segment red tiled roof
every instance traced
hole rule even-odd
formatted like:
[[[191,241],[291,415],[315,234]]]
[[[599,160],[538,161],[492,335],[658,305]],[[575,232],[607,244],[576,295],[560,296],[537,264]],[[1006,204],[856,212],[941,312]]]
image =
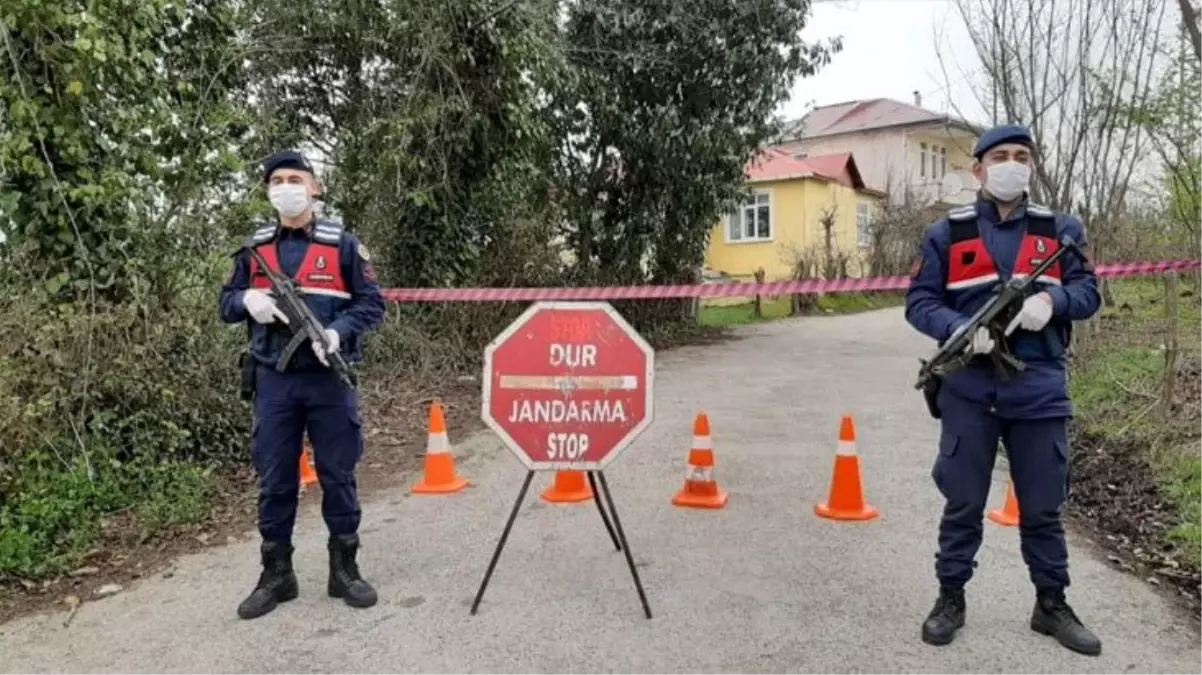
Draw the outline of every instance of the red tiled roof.
[[[831,177],[839,177],[847,168],[849,163],[853,163],[851,153],[841,153],[837,154],[825,155],[804,158],[804,161],[817,168],[818,172]]]
[[[794,158],[783,150],[776,148],[769,148],[747,164],[746,173],[749,180],[757,182],[803,177],[815,173],[814,169],[805,161]]]
[[[812,177],[838,182],[854,189],[861,189],[865,187],[851,153],[843,153],[802,158],[798,158],[779,148],[769,148],[747,166],[746,172],[749,182],[763,182],[795,178]]]
[[[802,119],[794,123],[790,137],[806,138],[864,131],[889,127],[925,123],[943,123],[972,129],[979,133],[975,125],[956,117],[886,98],[878,98],[858,101],[852,101],[814,108]]]

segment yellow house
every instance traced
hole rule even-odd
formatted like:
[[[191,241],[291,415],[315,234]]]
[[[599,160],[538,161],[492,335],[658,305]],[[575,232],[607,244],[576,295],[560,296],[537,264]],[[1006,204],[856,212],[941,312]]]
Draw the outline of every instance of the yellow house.
[[[852,155],[845,153],[798,159],[780,148],[772,148],[762,154],[747,167],[748,196],[733,212],[723,217],[711,233],[706,255],[707,266],[710,270],[741,280],[752,279],[757,269],[764,268],[766,281],[792,279],[799,265],[809,270],[805,276],[826,276],[833,263],[843,275],[858,276],[870,242],[870,229],[876,212],[883,205],[884,193],[865,186]]]

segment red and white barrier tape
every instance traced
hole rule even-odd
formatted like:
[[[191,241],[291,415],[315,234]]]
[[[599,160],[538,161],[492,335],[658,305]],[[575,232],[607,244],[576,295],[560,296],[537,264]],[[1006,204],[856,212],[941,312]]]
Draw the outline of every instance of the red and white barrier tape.
[[[680,285],[555,288],[522,287],[506,288],[412,288],[386,289],[382,292],[386,300],[400,303],[462,301],[480,302],[499,301],[591,300],[606,300],[734,297],[760,295],[783,295],[902,290],[909,287],[909,276],[895,276],[860,279],[780,281],[759,284],[751,282]],[[1097,275],[1108,278],[1151,275],[1171,270],[1202,269],[1202,260],[1104,264],[1096,266]]]

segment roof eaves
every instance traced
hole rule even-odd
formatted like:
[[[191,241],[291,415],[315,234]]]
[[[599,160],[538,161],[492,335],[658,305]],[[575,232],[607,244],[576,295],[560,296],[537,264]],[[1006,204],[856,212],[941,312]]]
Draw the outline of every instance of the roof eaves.
[[[802,172],[786,173],[786,174],[752,178],[748,178],[745,182],[749,184],[758,184],[808,178],[815,178],[823,180],[829,180],[825,177],[810,171],[804,171]]]
[[[840,136],[849,136],[862,133],[881,131],[893,129],[902,129],[926,126],[952,127],[978,134],[984,133],[985,128],[970,122],[949,116],[942,116],[928,119],[895,124],[883,124],[875,126],[829,133],[810,135],[796,138],[794,142],[804,141],[822,138],[832,138]]]
[[[983,134],[987,128],[960,118],[949,115],[942,115],[931,119],[893,126],[904,127],[933,126],[938,127],[948,127],[955,128],[977,134]]]

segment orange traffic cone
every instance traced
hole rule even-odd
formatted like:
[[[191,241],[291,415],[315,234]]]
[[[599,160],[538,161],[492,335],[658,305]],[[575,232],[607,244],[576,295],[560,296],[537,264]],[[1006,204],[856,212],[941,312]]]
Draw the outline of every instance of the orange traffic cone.
[[[1013,484],[1011,481],[1007,486],[1005,501],[1002,509],[994,509],[988,513],[988,518],[995,523],[1008,527],[1012,527],[1019,524],[1019,507],[1016,495],[1013,488]]]
[[[712,475],[714,464],[713,444],[711,439],[709,419],[705,412],[701,412],[695,417],[692,446],[688,459],[689,464],[684,485],[671,501],[677,507],[719,509],[726,505],[729,495],[719,487]]]
[[[428,436],[424,467],[424,477],[411,489],[414,494],[444,494],[457,492],[468,486],[470,481],[457,475],[454,457],[449,443],[443,409],[440,400],[435,400],[430,407],[428,426]]]
[[[314,459],[309,445],[305,442],[299,464],[300,482],[302,487],[314,484],[318,481],[318,477],[315,471],[314,464]]]
[[[821,517],[836,520],[870,520],[879,516],[879,510],[865,502],[862,484],[861,468],[856,449],[855,426],[851,414],[845,414],[842,419],[833,475],[828,502],[815,505],[814,512]]]
[[[554,482],[542,493],[541,498],[546,501],[554,503],[565,503],[582,502],[592,499],[594,495],[583,471],[569,470],[556,471]]]

